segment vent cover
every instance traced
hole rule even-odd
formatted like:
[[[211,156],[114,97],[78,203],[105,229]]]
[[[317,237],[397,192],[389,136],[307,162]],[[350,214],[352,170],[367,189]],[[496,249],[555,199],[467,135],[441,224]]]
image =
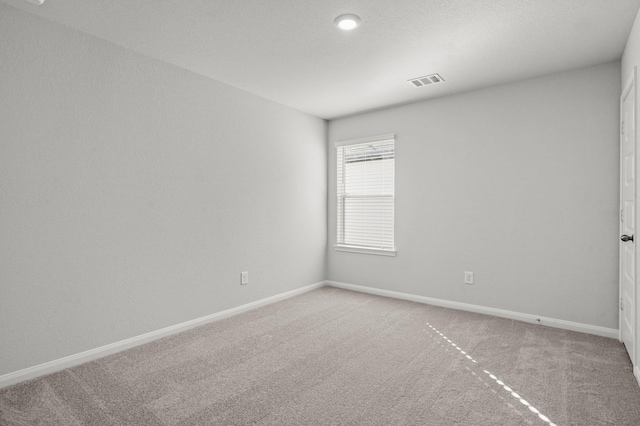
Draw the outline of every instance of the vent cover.
[[[436,73],[437,74],[433,74],[426,76],[420,77],[408,80],[411,83],[417,87],[420,87],[432,84],[439,83],[443,82],[444,80],[440,75]]]

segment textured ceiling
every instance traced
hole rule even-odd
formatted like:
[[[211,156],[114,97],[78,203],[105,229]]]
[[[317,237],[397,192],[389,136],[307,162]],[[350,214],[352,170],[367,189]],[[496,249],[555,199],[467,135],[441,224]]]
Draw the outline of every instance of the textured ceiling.
[[[133,50],[209,77],[319,117],[330,119],[355,113],[604,62],[619,60],[640,4],[640,0],[110,0],[48,0],[40,7],[23,0],[0,0],[6,3]],[[355,13],[363,19],[362,27],[352,32],[341,32],[333,24],[335,17],[344,13]],[[445,83],[417,88],[406,80],[437,72],[445,79]]]

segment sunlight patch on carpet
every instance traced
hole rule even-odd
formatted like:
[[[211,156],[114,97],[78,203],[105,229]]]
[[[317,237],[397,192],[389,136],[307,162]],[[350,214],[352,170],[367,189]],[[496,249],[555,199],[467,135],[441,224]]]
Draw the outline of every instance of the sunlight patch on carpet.
[[[551,420],[518,394],[509,386],[488,370],[482,370],[497,386],[507,392],[509,396],[516,400],[528,408],[530,412],[534,414],[541,420],[548,424],[548,426],[558,426],[554,423]],[[444,334],[427,322],[426,325],[438,336],[448,344],[446,345],[439,344],[449,353],[448,346],[453,346],[463,358],[475,364],[478,364],[475,359],[456,344]],[[499,396],[508,406],[521,415],[522,413],[495,391],[495,389],[491,389],[493,393]],[[490,387],[482,378],[468,367],[464,368],[468,371],[480,381],[488,388]],[[436,339],[429,331],[425,329],[429,335]]]

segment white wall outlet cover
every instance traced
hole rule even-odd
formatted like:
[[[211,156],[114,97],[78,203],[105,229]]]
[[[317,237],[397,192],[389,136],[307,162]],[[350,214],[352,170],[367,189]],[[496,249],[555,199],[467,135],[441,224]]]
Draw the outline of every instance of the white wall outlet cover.
[[[465,283],[468,284],[473,284],[474,280],[474,276],[473,272],[467,271],[465,271],[464,280]]]
[[[241,272],[241,285],[249,284],[248,283],[249,281],[248,272]]]

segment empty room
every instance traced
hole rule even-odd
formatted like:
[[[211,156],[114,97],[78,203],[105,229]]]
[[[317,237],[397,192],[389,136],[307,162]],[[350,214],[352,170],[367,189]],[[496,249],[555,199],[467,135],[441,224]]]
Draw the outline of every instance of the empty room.
[[[640,425],[640,318],[635,240],[637,177],[638,67],[640,63],[640,0],[109,0],[0,0],[0,425]]]

